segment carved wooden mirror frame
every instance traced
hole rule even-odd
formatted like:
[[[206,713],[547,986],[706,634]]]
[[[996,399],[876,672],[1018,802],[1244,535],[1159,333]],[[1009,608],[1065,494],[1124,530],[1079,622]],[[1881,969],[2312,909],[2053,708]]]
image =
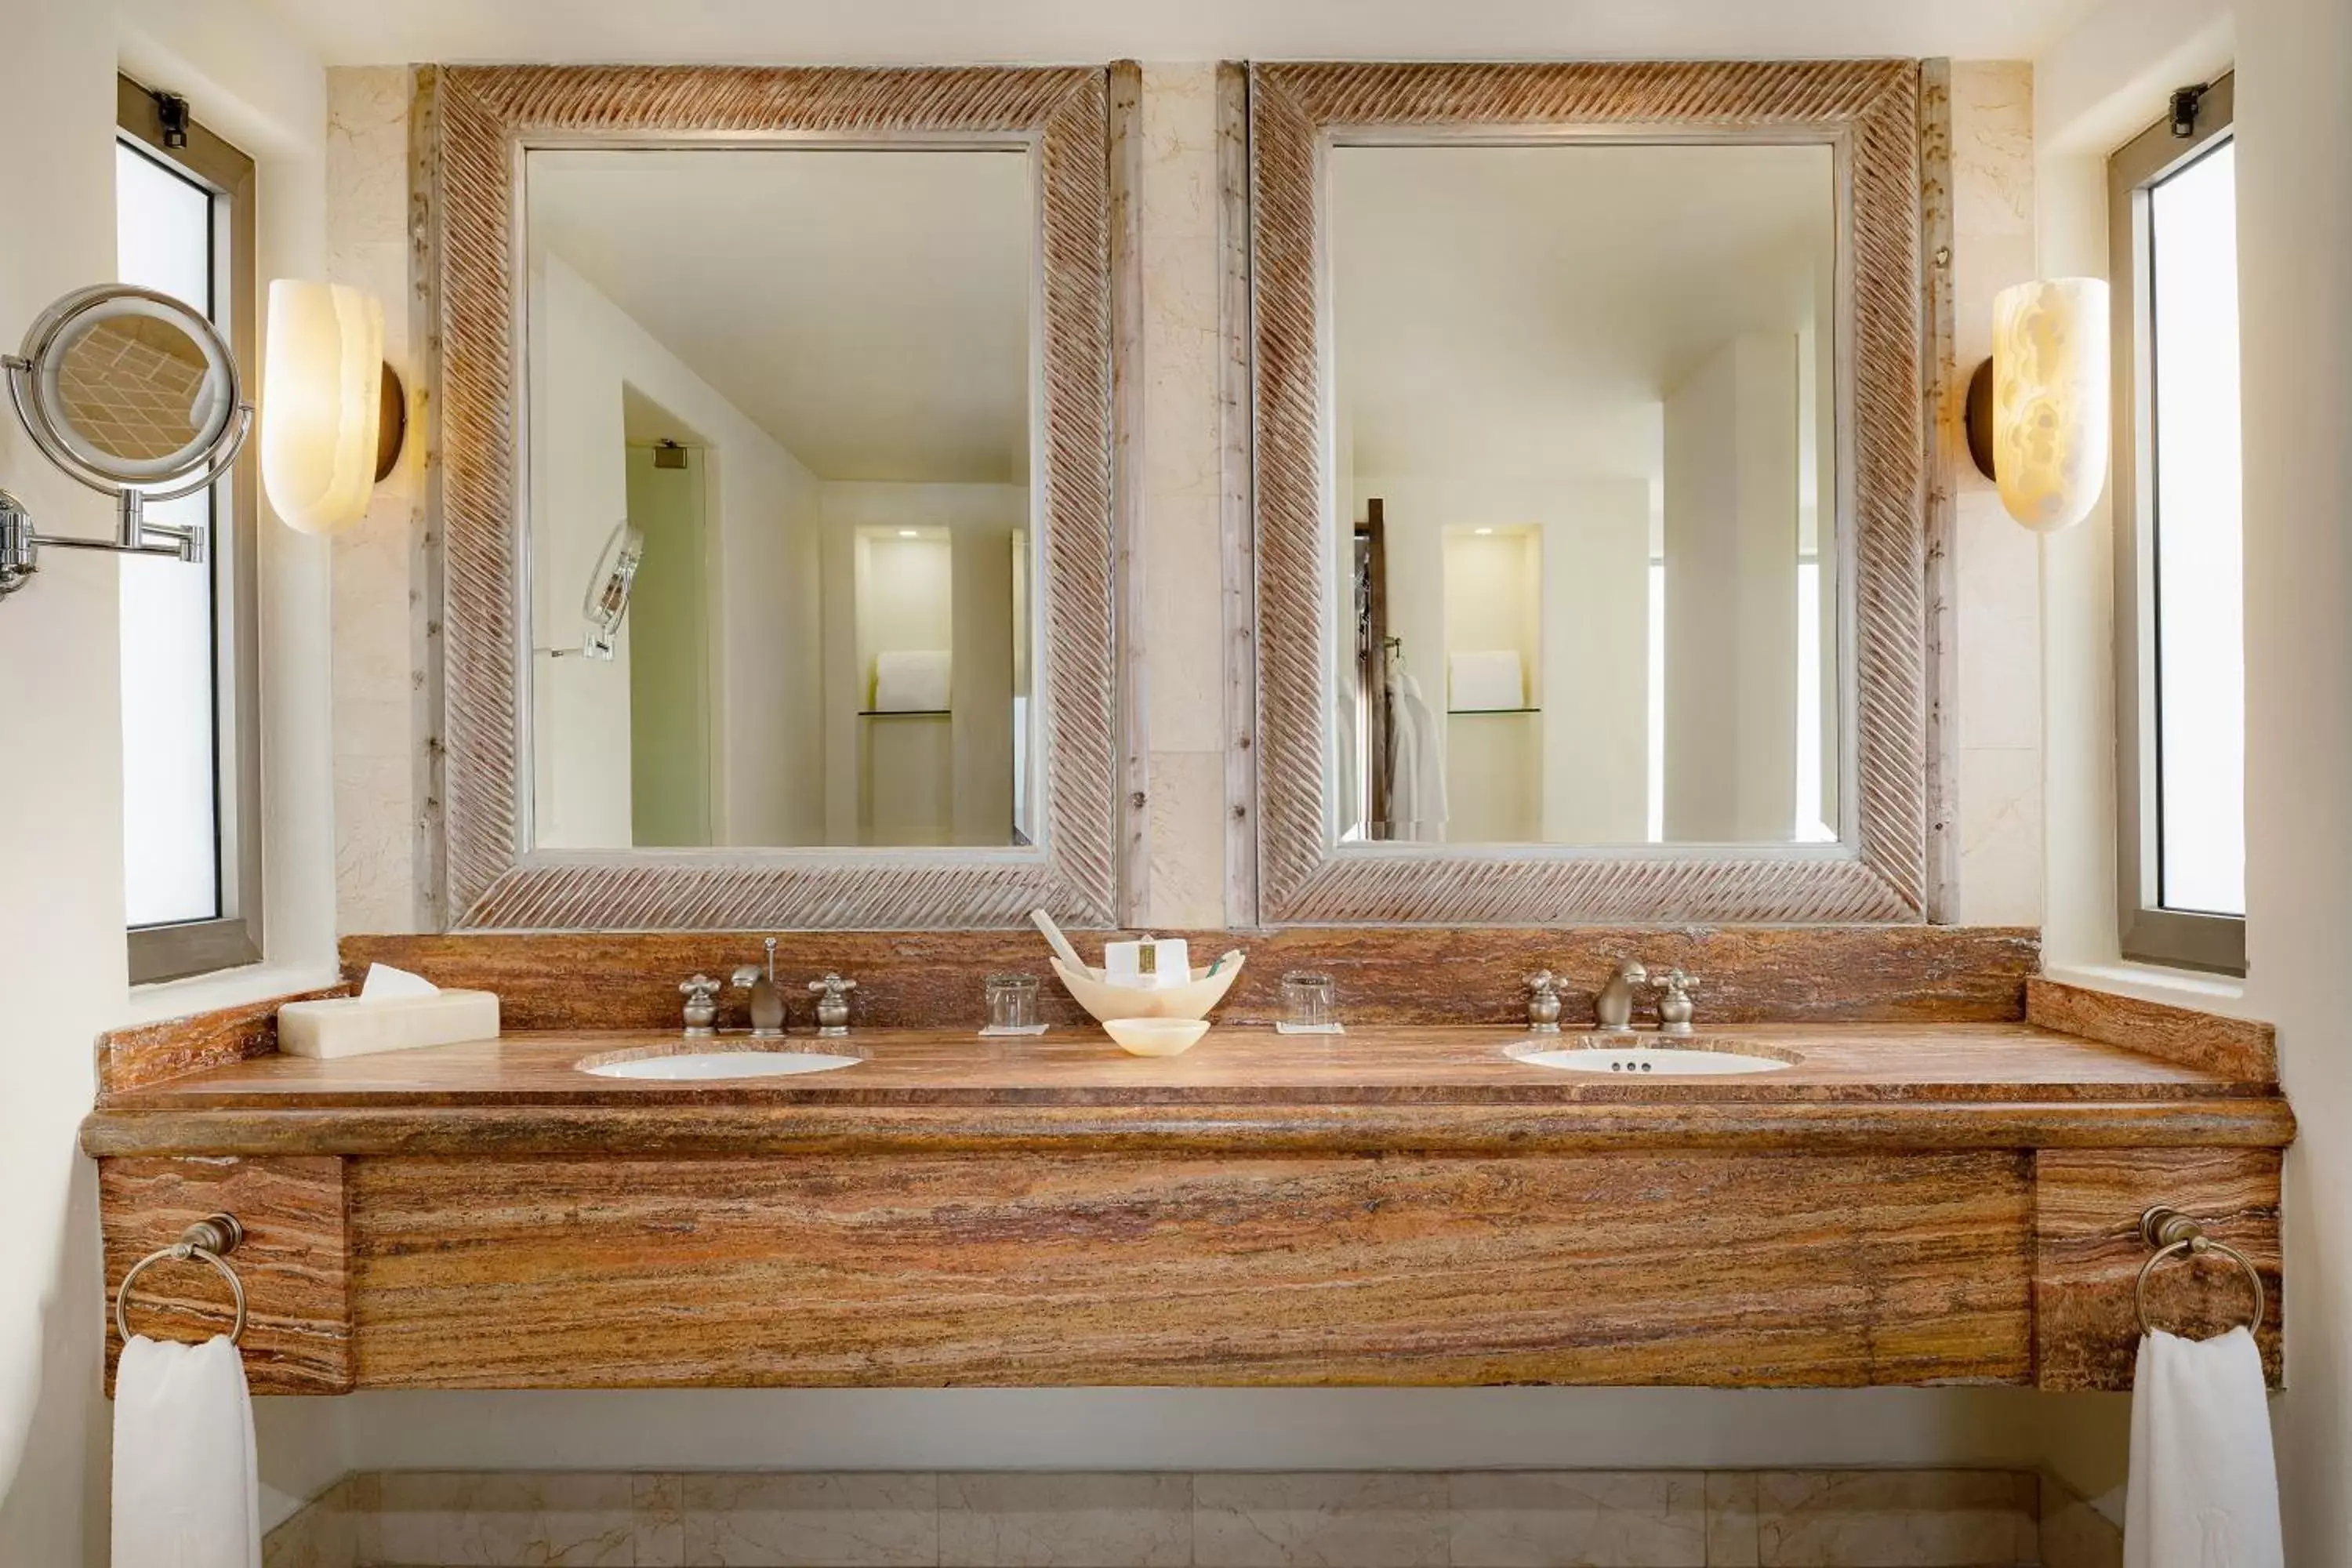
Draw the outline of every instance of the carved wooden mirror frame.
[[[526,66],[443,68],[434,77],[419,182],[431,213],[426,315],[436,327],[443,568],[444,921],[450,929],[604,930],[858,929],[1011,926],[1042,905],[1075,925],[1111,924],[1115,892],[1117,705],[1114,681],[1109,226],[1105,68],[908,69]],[[544,850],[528,847],[523,453],[520,237],[523,153],[535,147],[698,145],[997,146],[1029,150],[1035,168],[1041,391],[1044,668],[1041,674],[1042,842],[1034,847],[935,849],[770,848]]]
[[[1248,75],[1249,342],[1253,385],[1257,917],[1264,922],[1559,923],[1580,921],[1920,921],[1929,910],[1930,665],[1927,618],[1928,431],[1923,411],[1922,162],[1918,61],[1498,64],[1301,64],[1254,65]],[[1330,409],[1323,277],[1327,153],[1337,143],[1619,142],[1812,142],[1832,148],[1840,205],[1840,547],[1844,569],[1848,805],[1838,844],[1744,847],[1464,847],[1338,843],[1327,826],[1326,480]]]

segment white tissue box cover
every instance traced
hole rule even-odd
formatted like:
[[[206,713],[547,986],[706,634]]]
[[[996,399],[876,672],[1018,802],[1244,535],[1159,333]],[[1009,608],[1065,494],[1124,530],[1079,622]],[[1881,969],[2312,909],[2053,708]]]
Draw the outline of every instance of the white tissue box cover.
[[[367,1000],[355,996],[289,1003],[278,1010],[278,1049],[284,1054],[324,1060],[494,1038],[499,1035],[499,999],[495,993],[474,990],[446,990],[427,995]]]

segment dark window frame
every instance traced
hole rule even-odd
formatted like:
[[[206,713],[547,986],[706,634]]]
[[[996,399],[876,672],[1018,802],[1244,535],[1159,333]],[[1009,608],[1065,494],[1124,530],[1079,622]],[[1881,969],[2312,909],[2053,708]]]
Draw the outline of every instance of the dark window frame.
[[[2155,581],[2158,520],[2153,457],[2153,338],[2147,281],[2151,276],[2148,190],[2234,136],[2233,77],[2224,74],[2203,89],[2189,136],[2175,135],[2169,114],[2116,151],[2108,161],[2112,327],[2114,349],[2114,458],[2111,487],[2116,580],[2115,616],[2117,740],[2116,888],[2121,955],[2128,960],[2242,976],[2245,971],[2244,918],[2170,909],[2160,904],[2160,816]]]
[[[128,929],[128,979],[136,986],[259,963],[264,955],[263,876],[257,573],[258,486],[257,450],[250,443],[227,476],[213,488],[209,569],[213,573],[215,719],[220,914],[210,920]],[[226,332],[252,400],[258,368],[254,159],[192,119],[185,124],[185,145],[167,147],[155,93],[127,76],[118,76],[118,136],[213,195],[214,290],[208,311]]]

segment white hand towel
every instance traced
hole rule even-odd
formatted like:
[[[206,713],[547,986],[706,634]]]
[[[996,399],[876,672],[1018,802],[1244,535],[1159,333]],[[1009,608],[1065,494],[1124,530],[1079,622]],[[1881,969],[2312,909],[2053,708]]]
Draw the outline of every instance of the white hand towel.
[[[1450,684],[1449,707],[1460,710],[1505,710],[1521,708],[1525,701],[1520,657],[1516,650],[1455,652],[1449,655]]]
[[[941,711],[950,709],[950,654],[943,650],[889,650],[877,653],[875,707],[877,711]]]
[[[2125,1547],[2125,1568],[2283,1568],[2284,1558],[2277,1486],[2261,1357],[2253,1337],[2242,1326],[2210,1341],[2194,1342],[2158,1331],[2143,1339],[2138,1353],[2132,1411]]]
[[[133,1337],[122,1350],[115,1393],[112,1475],[112,1568],[258,1568],[262,1542],[251,1404],[239,1351],[226,1336],[193,1345]]]

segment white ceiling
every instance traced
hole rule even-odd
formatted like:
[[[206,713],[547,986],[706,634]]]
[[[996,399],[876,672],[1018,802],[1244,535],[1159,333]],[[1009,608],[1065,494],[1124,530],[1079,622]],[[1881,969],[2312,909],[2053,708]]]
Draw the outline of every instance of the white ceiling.
[[[1727,339],[1743,332],[1794,332],[1812,315],[1816,289],[1834,276],[1835,232],[1832,155],[1826,146],[1340,147],[1332,153],[1330,205],[1335,375],[1339,412],[1351,429],[1356,474],[1447,473],[1525,478],[1596,475],[1654,479],[1662,471],[1660,399]]]
[[[1032,206],[1028,159],[1013,152],[702,151],[532,152],[525,167],[530,244],[555,253],[822,479],[1019,483],[1026,478],[1029,435]]]
[[[1316,58],[1468,58],[1941,55],[1968,58],[2026,58],[2038,54],[2089,10],[2095,0],[677,0],[659,5],[638,0],[268,0],[332,64],[451,61],[901,63]]]

